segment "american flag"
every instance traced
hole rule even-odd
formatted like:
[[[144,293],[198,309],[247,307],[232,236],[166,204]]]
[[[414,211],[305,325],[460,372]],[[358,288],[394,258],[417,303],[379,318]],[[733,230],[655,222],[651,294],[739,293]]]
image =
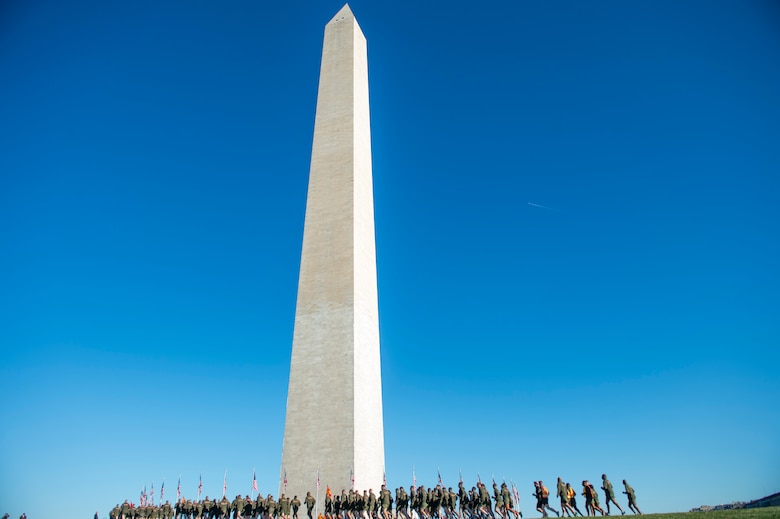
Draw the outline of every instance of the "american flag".
[[[515,499],[515,503],[514,504],[519,507],[519,499],[520,501],[518,489],[513,481],[512,484],[512,492]]]
[[[140,506],[145,506],[146,504],[146,496],[147,498],[146,490],[145,485],[142,491],[139,498]]]
[[[164,496],[164,480],[161,486],[160,493],[160,502],[162,503]]]
[[[202,492],[202,474],[200,474],[199,478],[199,482],[197,495],[198,499],[199,499]]]
[[[386,474],[384,468],[383,470],[383,485],[387,486],[386,485],[387,483],[386,478]]]
[[[459,468],[459,482],[462,483],[463,483],[462,471]]]
[[[416,487],[416,474],[414,468],[413,469],[413,486]]]
[[[437,469],[438,481],[438,485],[443,486],[442,478],[439,469]]]
[[[317,478],[316,487],[319,491],[321,485],[320,482],[320,473],[318,468],[317,473]]]
[[[284,489],[285,494],[287,490],[288,478],[287,480],[286,468],[284,472],[284,473],[283,483]]]
[[[354,490],[355,484],[355,482],[354,473],[352,469],[350,469],[350,490]]]
[[[253,476],[252,487],[254,491],[258,491],[258,487],[256,479],[255,469],[253,469]]]
[[[150,496],[150,501],[153,506],[154,504],[154,482],[152,482]]]
[[[223,480],[223,498],[226,494],[226,488],[227,490],[226,481],[226,469],[225,472]]]
[[[176,501],[179,502],[181,495],[181,480],[180,476],[179,476],[177,488],[177,494]]]

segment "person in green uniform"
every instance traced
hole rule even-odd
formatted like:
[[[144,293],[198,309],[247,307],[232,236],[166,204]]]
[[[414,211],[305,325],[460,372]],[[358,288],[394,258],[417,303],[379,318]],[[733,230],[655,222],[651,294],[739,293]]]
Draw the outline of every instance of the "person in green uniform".
[[[290,519],[291,507],[290,503],[290,499],[283,493],[279,501],[279,514],[281,517],[281,519]]]
[[[278,507],[276,502],[271,494],[268,494],[266,501],[266,514],[267,518],[273,518],[277,517]]]
[[[636,500],[635,493],[634,489],[630,486],[624,478],[623,482],[625,489],[623,493],[627,495],[629,508],[636,514],[643,515],[636,504]]]
[[[364,505],[363,503],[364,509],[367,513],[367,518],[375,518],[377,509],[377,498],[371,487],[367,493],[364,491],[363,497]]]
[[[511,513],[516,517],[518,517],[518,512],[513,509],[514,504],[512,497],[511,492],[504,481],[501,486],[501,493],[504,510],[504,515],[509,518]]]
[[[311,492],[307,492],[307,494],[304,500],[304,503],[307,508],[307,513],[308,519],[313,519],[312,512],[316,504],[315,498],[311,494]]]
[[[294,519],[298,519],[298,511],[301,505],[301,502],[295,494],[291,502],[292,514],[292,518]]]
[[[561,514],[566,515],[573,517],[575,514],[571,508],[569,504],[569,494],[565,484],[560,476],[557,480],[557,491],[556,496],[560,498],[561,510]]]
[[[228,519],[230,512],[230,503],[224,494],[222,498],[219,502],[218,507],[219,517],[222,519]]]
[[[391,493],[383,483],[380,490],[379,501],[379,505],[381,509],[381,513],[382,519],[391,519],[392,515],[392,503],[393,499]]]
[[[501,519],[504,519],[504,508],[503,497],[500,491],[496,482],[494,481],[492,485],[493,491],[494,509],[495,511]]]
[[[494,519],[494,516],[491,505],[491,500],[490,495],[486,487],[482,482],[478,482],[477,487],[478,490],[479,508],[483,515],[493,517]]]
[[[625,513],[618,503],[615,498],[615,494],[611,482],[607,478],[606,474],[602,474],[602,489],[605,493],[605,500],[606,504],[607,514],[608,516],[610,513],[610,501],[621,511],[621,515],[625,515]]]

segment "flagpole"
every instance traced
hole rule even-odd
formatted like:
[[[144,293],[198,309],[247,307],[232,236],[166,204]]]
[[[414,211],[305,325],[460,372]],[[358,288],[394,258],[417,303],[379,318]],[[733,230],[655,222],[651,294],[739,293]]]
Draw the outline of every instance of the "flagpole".
[[[317,469],[316,480],[316,487],[315,510],[315,518],[318,519],[319,517],[318,511],[319,505],[319,501],[320,479],[320,472],[319,465]]]

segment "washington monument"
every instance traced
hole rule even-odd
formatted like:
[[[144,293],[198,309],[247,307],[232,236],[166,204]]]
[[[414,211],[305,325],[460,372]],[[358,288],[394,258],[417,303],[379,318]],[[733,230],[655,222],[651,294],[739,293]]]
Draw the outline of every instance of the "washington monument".
[[[280,494],[304,496],[316,488],[318,475],[322,491],[328,485],[336,494],[343,489],[378,489],[383,481],[384,447],[379,336],[366,40],[349,7],[345,5],[325,27],[316,111],[305,219],[280,477]]]

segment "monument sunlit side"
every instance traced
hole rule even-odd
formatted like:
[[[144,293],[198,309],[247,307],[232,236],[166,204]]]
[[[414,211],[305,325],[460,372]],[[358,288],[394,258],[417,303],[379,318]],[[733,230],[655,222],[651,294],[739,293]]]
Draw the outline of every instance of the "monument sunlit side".
[[[335,492],[353,487],[357,489],[378,488],[383,483],[384,451],[372,175],[366,40],[349,7],[345,5],[325,27],[314,130],[294,331],[280,477],[280,494],[304,496],[316,488],[318,473],[322,491],[327,485]]]

